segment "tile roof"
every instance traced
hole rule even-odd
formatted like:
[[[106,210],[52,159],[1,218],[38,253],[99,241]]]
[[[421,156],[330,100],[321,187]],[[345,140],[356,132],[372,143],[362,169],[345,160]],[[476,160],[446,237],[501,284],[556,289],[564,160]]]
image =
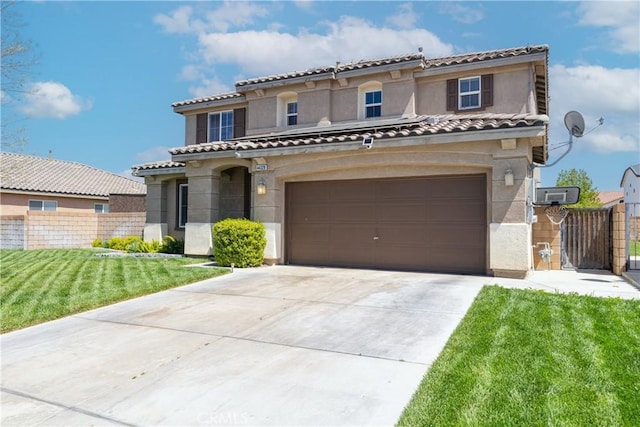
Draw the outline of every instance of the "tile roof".
[[[497,50],[469,53],[437,58],[425,58],[422,53],[416,53],[379,59],[365,60],[343,64],[339,63],[335,65],[312,68],[302,71],[298,71],[253,78],[236,82],[236,90],[241,91],[244,86],[279,81],[296,78],[318,76],[324,74],[337,76],[341,72],[360,70],[375,67],[406,63],[420,60],[422,69],[451,66],[505,58],[516,57],[545,52],[549,49],[547,45],[535,45]],[[174,103],[171,107],[176,107],[239,97],[244,96],[237,92],[185,100]]]
[[[604,205],[608,205],[616,202],[622,201],[624,196],[623,191],[600,191],[598,194],[599,201]]]
[[[285,133],[241,138],[235,140],[192,145],[174,148],[169,151],[172,155],[230,151],[243,151],[287,147],[340,143],[344,142],[359,141],[367,137],[373,137],[377,139],[384,139],[449,134],[464,132],[539,126],[548,123],[548,117],[543,115],[517,114],[487,114],[419,116],[413,119],[399,119],[395,121],[387,121],[377,126],[371,123],[362,122],[351,128],[316,128],[305,133],[289,134]]]
[[[161,161],[132,166],[132,173],[135,177],[139,171],[148,170],[158,170],[162,169],[167,171],[178,168],[181,168],[185,166],[185,162],[177,162],[168,160],[170,161]]]
[[[146,185],[138,181],[76,162],[44,158],[14,153],[0,152],[0,189],[5,190],[11,190],[89,196],[106,197],[110,194],[146,194]]]

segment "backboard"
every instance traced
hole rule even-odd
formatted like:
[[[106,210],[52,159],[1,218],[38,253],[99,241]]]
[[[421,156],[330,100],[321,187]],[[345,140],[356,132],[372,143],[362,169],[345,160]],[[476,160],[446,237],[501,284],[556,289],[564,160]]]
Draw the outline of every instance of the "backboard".
[[[564,187],[556,187],[536,188],[536,197],[533,205],[541,206],[558,205],[567,205],[577,203],[580,195],[580,188],[576,186],[568,186]]]

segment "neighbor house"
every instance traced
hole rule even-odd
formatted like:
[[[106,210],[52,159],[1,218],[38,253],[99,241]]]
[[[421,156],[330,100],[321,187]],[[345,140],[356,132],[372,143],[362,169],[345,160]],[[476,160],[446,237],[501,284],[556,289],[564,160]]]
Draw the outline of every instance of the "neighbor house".
[[[624,194],[624,198],[626,215],[626,232],[627,248],[629,241],[640,241],[640,164],[636,164],[628,167],[623,174],[620,185]]]
[[[611,207],[615,205],[624,203],[624,195],[622,191],[598,191],[598,198],[603,207]]]
[[[60,212],[93,213],[145,211],[146,185],[138,181],[76,162],[39,157],[15,153],[0,152],[0,214],[5,215],[23,215],[30,211],[53,211]]]
[[[263,222],[267,230],[266,263],[336,266],[515,276],[523,277],[532,268],[532,198],[539,168],[547,160],[548,90],[548,46],[540,45],[435,58],[425,57],[422,53],[335,65],[250,79],[236,82],[234,92],[173,103],[173,110],[185,117],[185,145],[170,149],[170,161],[133,166],[134,175],[144,177],[147,185],[147,216],[144,235],[146,240],[160,239],[167,234],[185,238],[185,253],[192,255],[212,254],[211,225],[227,217],[242,217]]]

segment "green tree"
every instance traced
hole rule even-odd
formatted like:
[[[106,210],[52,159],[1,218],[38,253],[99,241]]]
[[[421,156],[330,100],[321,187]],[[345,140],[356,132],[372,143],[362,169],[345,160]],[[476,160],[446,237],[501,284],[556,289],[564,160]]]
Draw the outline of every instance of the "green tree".
[[[581,169],[578,170],[574,168],[569,170],[561,170],[556,181],[556,186],[576,186],[580,188],[580,195],[578,203],[568,206],[571,207],[579,207],[583,208],[602,207],[602,203],[600,202],[598,189],[594,186],[591,179],[588,175],[587,172]]]

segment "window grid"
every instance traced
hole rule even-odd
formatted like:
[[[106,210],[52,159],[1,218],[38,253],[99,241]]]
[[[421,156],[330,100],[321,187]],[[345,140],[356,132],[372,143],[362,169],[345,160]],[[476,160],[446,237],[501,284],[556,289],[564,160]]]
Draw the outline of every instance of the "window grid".
[[[29,199],[28,206],[28,210],[37,211],[57,211],[57,201],[30,200]]]
[[[217,141],[225,141],[233,139],[233,130],[234,124],[233,111],[225,111],[218,113],[209,113],[209,135],[208,142]]]
[[[289,126],[296,125],[297,123],[298,109],[297,102],[291,102],[287,103],[287,125]]]
[[[382,93],[379,89],[378,91],[373,91],[365,92],[365,118],[377,117],[381,117]]]
[[[179,202],[178,217],[178,228],[184,228],[187,222],[188,195],[188,184],[179,184],[179,199],[178,204]]]
[[[478,75],[477,77],[467,78],[459,80],[459,109],[463,109],[480,108],[481,104],[480,95],[481,91],[480,82],[480,78]]]

